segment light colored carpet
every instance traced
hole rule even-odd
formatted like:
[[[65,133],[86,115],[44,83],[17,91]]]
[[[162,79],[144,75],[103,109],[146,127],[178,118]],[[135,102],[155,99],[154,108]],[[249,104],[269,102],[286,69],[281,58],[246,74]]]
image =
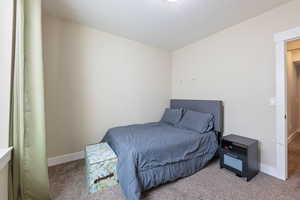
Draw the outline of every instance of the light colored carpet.
[[[260,173],[253,179],[249,183],[227,171],[219,168],[218,161],[215,160],[202,170],[192,176],[164,185],[160,186],[145,193],[143,200],[300,200],[300,172],[299,167],[293,167],[293,173],[289,180],[285,182],[264,174]],[[49,168],[50,186],[51,193],[54,200],[123,200],[122,192],[118,186],[91,195],[87,195],[85,183],[85,168],[83,159],[81,160]],[[290,149],[294,147],[298,149],[300,154],[300,147],[297,145],[290,145]],[[297,151],[294,148],[289,151]],[[300,136],[299,143],[300,145]]]

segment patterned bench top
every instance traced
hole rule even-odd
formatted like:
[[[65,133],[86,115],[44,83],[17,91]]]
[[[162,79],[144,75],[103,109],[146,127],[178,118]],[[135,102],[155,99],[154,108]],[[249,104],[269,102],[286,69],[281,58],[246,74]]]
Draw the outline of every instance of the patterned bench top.
[[[86,146],[86,158],[89,164],[93,164],[113,159],[117,159],[117,157],[113,150],[111,148],[107,143],[101,143],[97,144],[94,144]]]

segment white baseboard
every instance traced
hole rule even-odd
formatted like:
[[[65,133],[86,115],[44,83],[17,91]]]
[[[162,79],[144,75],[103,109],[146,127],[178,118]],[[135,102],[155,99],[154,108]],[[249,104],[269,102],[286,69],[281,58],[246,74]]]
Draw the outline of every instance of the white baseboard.
[[[55,157],[48,158],[48,167],[53,166],[69,162],[77,160],[84,159],[84,151],[79,151],[81,152],[72,153],[59,156]]]
[[[275,168],[271,166],[263,164],[261,164],[260,167],[260,171],[266,174],[277,178],[278,177],[277,172],[277,168]]]
[[[294,138],[298,135],[300,130],[299,129],[295,131],[288,136],[288,143],[292,142]]]

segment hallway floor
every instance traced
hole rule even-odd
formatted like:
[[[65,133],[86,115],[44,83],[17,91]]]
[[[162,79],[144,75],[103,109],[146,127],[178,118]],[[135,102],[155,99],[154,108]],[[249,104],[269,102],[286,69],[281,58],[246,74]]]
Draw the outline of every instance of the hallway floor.
[[[300,171],[300,133],[298,133],[298,134],[288,146],[288,171],[289,177],[291,177],[295,175],[296,173]]]

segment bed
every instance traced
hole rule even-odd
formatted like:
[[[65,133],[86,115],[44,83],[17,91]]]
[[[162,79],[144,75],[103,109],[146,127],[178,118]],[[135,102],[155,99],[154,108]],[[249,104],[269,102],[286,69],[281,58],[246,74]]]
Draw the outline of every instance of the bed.
[[[214,116],[213,125],[213,129],[202,134],[190,130],[179,128],[163,122],[157,122],[118,127],[108,130],[103,140],[109,144],[118,156],[117,174],[121,188],[127,200],[140,200],[142,192],[149,189],[157,186],[161,184],[176,180],[176,179],[192,175],[202,169],[216,154],[218,147],[218,142],[222,136],[223,128],[223,107],[221,101],[187,100],[177,100],[175,99],[170,101],[170,108],[175,109],[181,108],[206,113],[210,113]]]

